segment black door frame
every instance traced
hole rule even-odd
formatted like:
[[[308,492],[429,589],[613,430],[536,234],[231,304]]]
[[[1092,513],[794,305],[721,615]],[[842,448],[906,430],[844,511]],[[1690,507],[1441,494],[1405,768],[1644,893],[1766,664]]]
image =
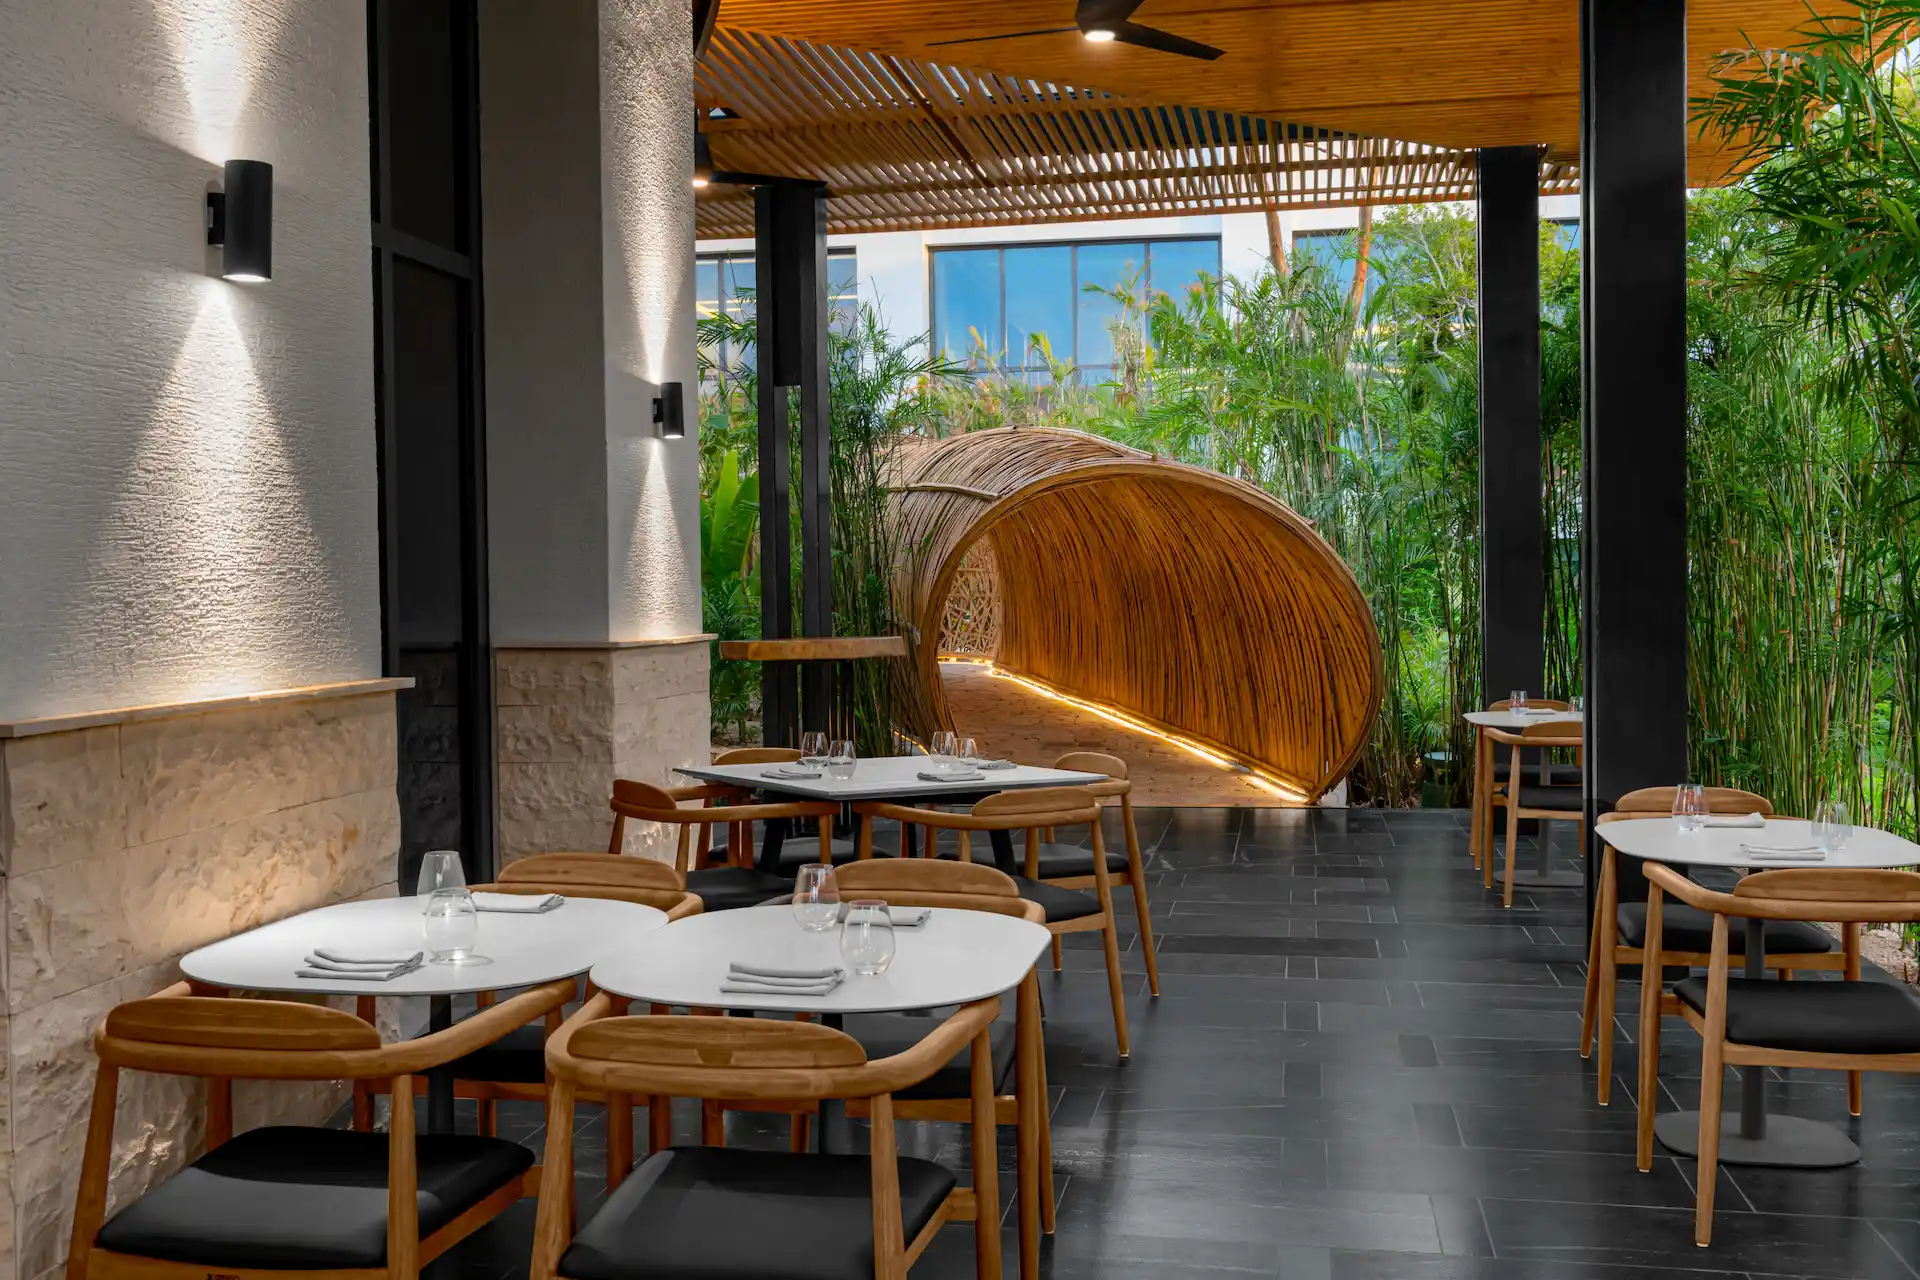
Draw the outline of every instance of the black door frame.
[[[459,252],[387,225],[392,170],[389,13],[396,0],[367,0],[372,178],[372,258],[375,316],[375,406],[378,460],[383,672],[400,674],[399,645],[393,629],[399,594],[398,550],[392,532],[397,526],[397,448],[388,413],[397,396],[393,323],[394,263],[401,259],[459,280],[465,331],[460,469],[463,660],[458,676],[462,800],[461,849],[470,879],[491,880],[496,866],[495,797],[495,708],[488,580],[484,374],[483,291],[480,260],[479,103],[477,12],[474,0],[454,0],[458,66],[462,67],[463,147],[456,159],[464,202],[466,252]]]

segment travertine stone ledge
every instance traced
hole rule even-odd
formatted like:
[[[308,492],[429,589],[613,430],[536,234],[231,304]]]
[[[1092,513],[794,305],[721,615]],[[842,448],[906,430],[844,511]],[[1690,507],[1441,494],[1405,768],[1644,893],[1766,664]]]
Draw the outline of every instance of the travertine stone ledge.
[[[414,681],[411,677],[384,677],[198,699],[166,702],[96,711],[56,715],[0,722],[0,739],[24,738],[39,735],[275,704],[394,692],[413,687]]]

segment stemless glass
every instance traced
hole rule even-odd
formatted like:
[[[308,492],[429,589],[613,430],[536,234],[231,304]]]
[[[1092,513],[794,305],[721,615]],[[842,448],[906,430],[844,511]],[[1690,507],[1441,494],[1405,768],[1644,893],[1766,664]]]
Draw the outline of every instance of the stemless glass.
[[[801,753],[800,763],[810,765],[818,765],[825,759],[828,747],[828,737],[826,733],[817,731],[808,731],[801,734],[799,742],[799,749]]]
[[[1812,830],[1815,841],[1825,853],[1838,853],[1849,842],[1853,833],[1850,811],[1845,802],[1834,798],[1828,798],[1817,804]]]
[[[464,889],[466,885],[461,855],[457,851],[441,850],[427,852],[423,856],[417,876],[415,890],[416,895],[425,896],[443,889]]]
[[[478,915],[470,893],[463,886],[436,889],[428,897],[424,912],[423,933],[430,960],[437,964],[454,965],[470,963],[479,958],[474,954],[478,933]]]
[[[895,951],[894,927],[888,906],[885,902],[873,900],[857,900],[848,904],[847,915],[841,926],[840,949],[843,958],[854,973],[863,976],[877,976],[885,973],[894,959]]]
[[[1528,693],[1523,689],[1517,689],[1510,692],[1509,697],[1509,710],[1513,712],[1523,711],[1527,706]]]
[[[1579,715],[1584,715],[1584,697],[1581,695],[1575,695],[1568,698],[1569,706],[1569,710],[1572,714]]]
[[[830,778],[845,780],[853,777],[857,754],[855,744],[852,740],[836,740],[830,745],[826,762],[826,772]]]
[[[971,738],[961,738],[958,743],[956,754],[960,762],[964,765],[976,765],[979,759],[976,742]]]
[[[1708,811],[1708,805],[1703,784],[1687,783],[1677,786],[1672,809],[1672,813],[1676,826],[1683,832],[1692,832],[1703,828]]]
[[[932,768],[937,772],[951,772],[955,766],[959,743],[956,735],[950,731],[939,731],[932,735],[929,747],[929,753],[932,759]]]
[[[815,863],[801,866],[796,877],[795,891],[791,903],[793,915],[804,930],[818,932],[831,928],[838,918],[839,896],[833,869],[830,865]]]

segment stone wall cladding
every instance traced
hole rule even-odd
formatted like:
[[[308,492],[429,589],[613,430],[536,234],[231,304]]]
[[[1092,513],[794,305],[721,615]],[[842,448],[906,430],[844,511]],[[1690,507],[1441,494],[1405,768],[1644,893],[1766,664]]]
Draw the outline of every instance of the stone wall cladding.
[[[263,923],[330,903],[392,892],[399,845],[394,696],[382,693],[244,707],[0,741],[0,898],[6,920],[0,972],[6,1012],[0,1019],[0,1181],[11,1193],[0,1198],[0,1276],[37,1280],[63,1260],[94,1071],[90,1037],[110,1007],[177,982],[182,953]],[[197,1154],[204,1139],[204,1096],[198,1082],[128,1072],[121,1079],[112,1200],[120,1204]],[[236,1126],[320,1122],[344,1101],[343,1085],[237,1084]]]
[[[614,778],[628,778],[670,787],[689,783],[673,769],[710,760],[707,642],[696,640],[662,645],[499,650],[496,655],[496,694],[499,729],[499,842],[502,863],[543,851],[595,851],[606,849],[612,824],[608,803]],[[674,834],[637,824],[629,828],[625,852],[666,860],[674,856]]]

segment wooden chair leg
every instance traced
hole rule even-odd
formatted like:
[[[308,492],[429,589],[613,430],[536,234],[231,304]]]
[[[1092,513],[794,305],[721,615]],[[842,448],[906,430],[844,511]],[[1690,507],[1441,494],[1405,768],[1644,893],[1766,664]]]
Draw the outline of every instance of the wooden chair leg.
[[[1123,797],[1123,813],[1128,864],[1128,876],[1133,896],[1151,996],[1158,998],[1160,992],[1156,949],[1150,917],[1150,910],[1139,843],[1130,803],[1126,803]]]
[[[1487,813],[1483,839],[1484,850],[1481,865],[1481,869],[1484,889],[1491,889],[1493,885],[1493,818],[1496,807],[1505,813],[1505,795],[1497,796],[1490,794],[1487,804]],[[1510,830],[1513,822],[1509,816],[1507,822]]]
[[[1858,981],[1860,977],[1859,923],[1847,923],[1842,926],[1843,955],[1844,961],[1843,975],[1847,980]],[[1862,1114],[1862,1072],[1850,1070],[1847,1074],[1848,1103],[1849,1113],[1856,1117]]]
[[[1648,919],[1643,951],[1654,963],[1642,967],[1636,1098],[1637,1111],[1636,1166],[1643,1172],[1651,1172],[1658,1098],[1658,1066],[1661,1034],[1660,1015],[1662,985],[1659,959],[1664,944],[1661,912],[1662,890],[1658,885],[1651,885],[1648,903]]]
[[[1051,1139],[1051,1100],[1044,1051],[1036,1055],[1039,1078],[1038,1100],[1040,1115],[1041,1201],[1040,1208],[1041,1229],[1044,1234],[1053,1235],[1056,1230],[1056,1196]]]
[[[790,1151],[797,1154],[806,1153],[811,1147],[811,1134],[810,1115],[805,1112],[795,1112],[790,1118]]]
[[[997,1105],[989,1032],[983,1028],[972,1043],[970,1070],[972,1178],[976,1204],[974,1230],[978,1280],[1001,1280],[1000,1212],[998,1186]]]
[[[1051,947],[1052,965],[1055,972],[1061,972],[1063,965],[1063,950],[1060,936],[1056,934],[1051,941]]]
[[[648,1098],[648,1124],[649,1154],[655,1154],[672,1146],[672,1098],[665,1095],[654,1095]],[[631,1122],[629,1118],[628,1127],[631,1132]]]
[[[1610,954],[1603,952],[1601,920],[1617,913],[1612,906],[1614,863],[1611,846],[1607,846],[1603,855],[1594,913],[1589,925],[1590,942],[1587,975],[1582,1011],[1581,1057],[1591,1057],[1595,1032],[1599,984],[1608,979],[1613,970]]]
[[[702,1111],[702,1141],[704,1145],[722,1147],[726,1145],[724,1110],[719,1102],[704,1098],[701,1103]]]
[[[1517,804],[1510,803],[1506,807],[1506,832],[1504,882],[1502,894],[1502,906],[1511,909],[1513,896],[1513,875],[1516,861],[1518,813]]]
[[[609,1092],[606,1097],[607,1151],[607,1187],[610,1192],[619,1186],[634,1165],[634,1143],[632,1110],[633,1098],[630,1094]]]
[[[1042,1047],[1037,983],[1031,974],[1018,987],[1016,1011],[1017,1202],[1016,1208],[1021,1276],[1026,1280],[1038,1274],[1041,1226],[1040,1205],[1047,1192],[1041,1176],[1041,1131],[1046,1119],[1045,1094],[1041,1074]]]
[[[1710,1245],[1722,1114],[1722,1096],[1724,1077],[1723,1036],[1716,1036],[1710,1019],[1703,1049],[1698,1158],[1696,1173],[1696,1245],[1703,1247]]]
[[[1475,725],[1471,730],[1474,737],[1474,767],[1472,789],[1470,800],[1471,811],[1470,830],[1470,853],[1474,869],[1480,869],[1482,858],[1482,840],[1484,833],[1483,810],[1486,800],[1485,784],[1486,780],[1485,740],[1479,726]]]

